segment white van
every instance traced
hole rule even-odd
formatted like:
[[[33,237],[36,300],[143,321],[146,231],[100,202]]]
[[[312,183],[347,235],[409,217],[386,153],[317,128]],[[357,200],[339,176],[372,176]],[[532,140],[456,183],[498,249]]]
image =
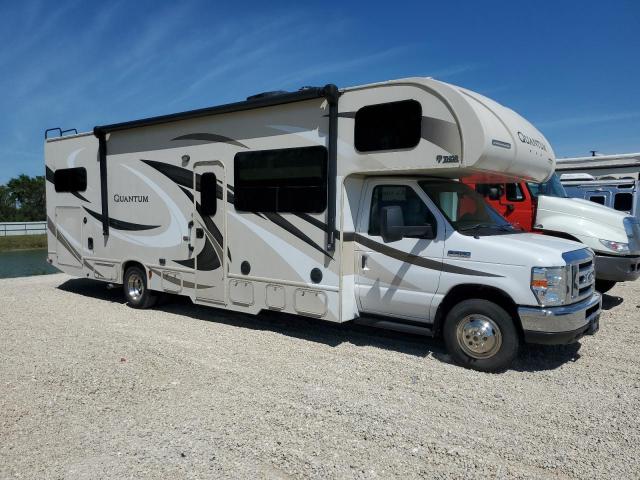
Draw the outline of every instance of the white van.
[[[553,151],[543,135],[516,113],[478,94],[428,78],[412,78],[342,89],[330,85],[287,93],[261,94],[238,103],[94,128],[93,132],[48,139],[45,143],[50,262],[67,273],[121,284],[131,307],[151,307],[159,291],[189,296],[194,303],[254,314],[266,309],[343,322],[356,320],[377,326],[432,335],[442,335],[455,361],[484,372],[507,369],[517,354],[520,342],[567,343],[597,331],[602,299],[594,290],[593,252],[576,242],[517,232],[474,191],[455,179],[471,176],[500,181],[518,178],[540,182],[552,175],[555,163]]]

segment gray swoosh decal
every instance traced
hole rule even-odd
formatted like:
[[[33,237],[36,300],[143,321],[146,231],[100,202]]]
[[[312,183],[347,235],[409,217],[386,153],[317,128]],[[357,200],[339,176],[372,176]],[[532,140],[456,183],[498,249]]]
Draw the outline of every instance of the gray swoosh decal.
[[[422,118],[421,135],[423,139],[434,144],[451,153],[461,155],[461,140],[458,126],[454,123],[436,118],[423,116]]]
[[[232,138],[221,135],[209,133],[193,133],[176,137],[172,139],[172,141],[185,140],[196,140],[210,142],[221,143],[225,143],[235,145],[244,148],[248,148],[247,146],[240,142]]]
[[[162,277],[162,272],[154,269],[150,269],[150,271],[167,281],[176,285],[180,285],[182,283],[183,288],[195,288],[195,283],[185,280],[181,282],[181,281],[172,277]],[[197,289],[205,289],[212,288],[212,286],[198,284]]]
[[[137,224],[120,220],[114,219],[110,217],[108,220],[110,228],[111,227],[118,230],[129,231],[143,231],[153,229],[161,227],[158,225],[147,225]],[[83,207],[85,211],[95,218],[99,221],[102,222],[103,215],[99,213],[85,207]]]
[[[374,241],[362,235],[351,232],[345,232],[343,241],[355,241],[372,250],[400,261],[408,263],[425,268],[442,271],[448,273],[452,273],[464,275],[490,277],[502,277],[504,276],[485,272],[479,271],[445,263],[410,254],[405,252]]]

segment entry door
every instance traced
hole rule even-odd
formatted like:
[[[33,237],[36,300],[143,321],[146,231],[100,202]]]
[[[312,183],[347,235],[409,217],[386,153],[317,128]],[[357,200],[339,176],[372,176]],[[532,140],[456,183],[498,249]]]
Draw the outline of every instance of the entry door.
[[[429,310],[433,297],[437,290],[440,278],[444,243],[444,229],[442,223],[438,224],[437,218],[425,202],[426,196],[423,192],[419,192],[416,185],[395,183],[376,183],[369,186],[365,202],[357,229],[355,253],[357,281],[356,288],[360,309],[363,312],[425,322],[429,322]],[[402,207],[405,225],[419,225],[430,222],[436,230],[436,239],[406,238],[384,244],[380,231],[380,212],[383,206],[400,205]]]
[[[224,283],[226,268],[226,192],[225,173],[223,163],[216,161],[199,162],[194,165],[194,206],[192,214],[192,225],[190,231],[190,243],[193,248],[192,254],[194,259],[196,299],[201,301],[219,303],[225,303],[225,290]]]

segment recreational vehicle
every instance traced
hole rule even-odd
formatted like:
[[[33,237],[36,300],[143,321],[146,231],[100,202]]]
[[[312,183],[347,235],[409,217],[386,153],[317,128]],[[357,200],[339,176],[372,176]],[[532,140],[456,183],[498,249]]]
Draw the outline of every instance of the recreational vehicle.
[[[565,158],[557,159],[556,171],[559,175],[584,173],[589,175],[598,180],[610,180],[615,179],[636,180],[640,180],[640,152],[636,153],[605,155],[594,154],[592,156]]]
[[[520,178],[536,182],[547,180],[555,168],[554,151],[540,132],[516,113],[476,93],[428,78],[412,78],[342,89],[333,85],[257,95],[237,103],[98,127],[91,132],[46,139],[45,144],[50,262],[69,274],[120,284],[131,307],[150,307],[160,292],[189,296],[197,304],[255,314],[265,309],[303,315],[334,322],[358,321],[376,326],[443,337],[454,361],[485,372],[508,369],[522,342],[568,343],[598,330],[601,296],[594,290],[593,253],[581,243],[519,232],[484,202],[482,197],[457,179],[472,175],[497,182]]]
[[[640,219],[640,180],[617,178],[619,179],[599,180],[587,174],[562,174],[560,178],[562,184],[568,196],[574,198],[581,198],[623,212]]]
[[[578,241],[592,249],[595,254],[596,289],[601,293],[607,292],[619,282],[634,281],[640,277],[640,221],[625,208],[623,211],[596,204],[594,196],[605,198],[606,192],[599,191],[596,186],[587,192],[593,192],[593,197],[587,199],[570,198],[556,173],[547,182],[539,183],[522,181],[501,183],[475,184],[476,191],[483,195],[486,201],[514,225],[526,231]],[[636,201],[628,188],[617,195],[628,195],[632,197],[614,200],[614,205],[632,208],[629,204]],[[627,180],[626,185],[634,186],[636,182]]]

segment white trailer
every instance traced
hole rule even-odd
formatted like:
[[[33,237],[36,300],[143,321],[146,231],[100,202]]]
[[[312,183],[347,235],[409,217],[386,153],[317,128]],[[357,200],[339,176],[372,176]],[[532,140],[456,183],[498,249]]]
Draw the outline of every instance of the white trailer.
[[[124,294],[132,307],[151,307],[159,291],[189,296],[194,303],[254,314],[268,309],[338,322],[357,320],[377,326],[432,335],[442,335],[455,361],[472,368],[494,372],[507,368],[517,353],[520,342],[567,343],[597,331],[601,300],[594,290],[593,253],[579,243],[515,231],[473,191],[455,179],[471,175],[485,182],[518,179],[545,181],[556,166],[553,151],[543,135],[515,112],[473,92],[428,78],[412,78],[342,89],[330,85],[289,93],[261,94],[238,103],[94,128],[94,132],[49,139],[45,143],[50,262],[69,274],[123,284]]]

